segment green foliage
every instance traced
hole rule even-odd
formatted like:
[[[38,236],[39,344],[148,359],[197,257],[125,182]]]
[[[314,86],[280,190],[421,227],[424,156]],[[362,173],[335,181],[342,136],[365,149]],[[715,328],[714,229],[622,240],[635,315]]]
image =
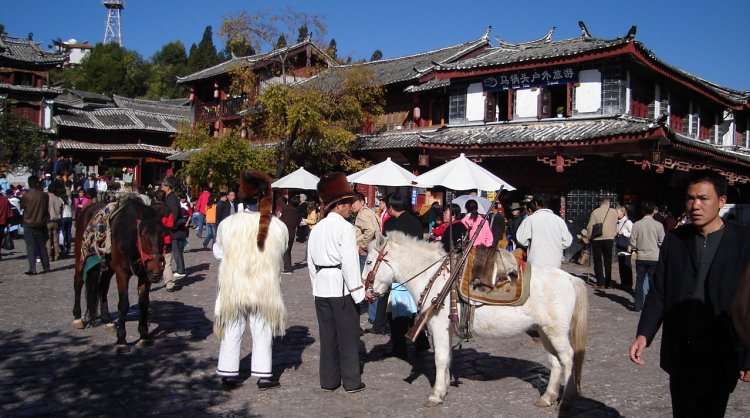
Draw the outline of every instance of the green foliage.
[[[187,87],[178,85],[176,82],[177,77],[186,75],[188,73],[187,64],[187,56],[185,52],[185,48],[181,41],[175,41],[165,45],[151,57],[152,65],[150,69],[150,76],[146,98],[154,100],[158,100],[164,98],[175,98],[184,97],[188,94]]]
[[[213,41],[212,27],[210,25],[205,28],[203,36],[200,42],[195,49],[191,47],[187,62],[189,73],[195,72],[210,67],[219,63],[220,59]]]
[[[174,141],[172,147],[177,150],[185,150],[200,149],[206,147],[215,142],[213,137],[209,134],[210,130],[207,124],[192,124],[187,122],[179,125],[177,131],[173,137]]]
[[[337,45],[336,40],[332,38],[326,51],[330,57],[334,59],[334,60],[338,60],[337,53]]]
[[[380,49],[376,49],[373,53],[370,59],[370,61],[377,61],[382,59],[383,55],[382,51]]]
[[[277,40],[275,45],[275,49],[279,49],[283,48],[287,46],[286,38],[285,38],[284,34],[281,34]]]
[[[302,42],[309,36],[309,32],[308,28],[306,24],[304,24],[299,28],[298,32],[297,43],[301,43]]]
[[[257,117],[256,133],[267,142],[278,142],[276,176],[281,176],[297,166],[315,167],[321,171],[340,169],[354,163],[350,151],[356,132],[376,114],[382,113],[383,92],[379,87],[373,87],[372,75],[361,67],[347,69],[331,75],[340,79],[337,89],[324,91],[314,86],[301,88],[278,85],[266,88],[257,99],[264,112]]]
[[[67,69],[53,73],[53,82],[64,87],[80,89],[109,95],[116,94],[128,97],[138,97],[146,93],[150,76],[150,66],[135,52],[121,47],[117,44],[97,44],[83,60],[80,67]]]
[[[45,146],[47,142],[45,136],[39,131],[39,127],[34,124],[24,117],[18,115],[13,112],[7,102],[0,100],[0,171],[14,171],[27,167],[33,169],[39,169],[44,162],[40,156],[39,149]]]
[[[274,165],[274,152],[272,147],[254,146],[246,139],[241,137],[237,131],[233,131],[213,141],[200,152],[192,155],[187,163],[179,170],[178,175],[183,178],[190,178],[191,184],[210,184],[214,189],[225,185],[231,190],[237,189],[240,171],[249,168],[271,173]]]
[[[2,24],[0,24],[0,35],[2,35],[6,34],[5,30],[5,26]]]

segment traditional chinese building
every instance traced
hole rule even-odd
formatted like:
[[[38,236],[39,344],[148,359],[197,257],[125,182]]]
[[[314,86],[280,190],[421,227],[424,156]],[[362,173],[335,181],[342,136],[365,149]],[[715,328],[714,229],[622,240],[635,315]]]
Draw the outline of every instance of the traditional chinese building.
[[[356,151],[378,163],[388,157],[417,172],[423,172],[463,153],[517,187],[522,194],[547,190],[563,197],[561,211],[575,232],[584,226],[600,195],[609,195],[618,203],[633,204],[647,198],[681,211],[681,191],[676,187],[687,171],[708,167],[722,172],[730,181],[730,202],[750,202],[750,93],[723,87],[669,65],[635,39],[635,26],[621,39],[599,39],[592,36],[581,21],[582,36],[554,41],[552,30],[540,39],[514,44],[498,40],[499,46],[490,46],[486,36],[468,45],[465,51],[442,60],[426,58],[438,51],[363,64],[382,76],[388,102],[383,120],[358,138]]]
[[[244,57],[233,57],[229,60],[178,79],[177,83],[188,86],[190,90],[190,99],[193,110],[193,122],[198,123],[208,123],[215,138],[228,129],[240,127],[242,123],[242,112],[246,107],[246,96],[231,94],[232,70],[239,68],[250,68],[257,78],[260,88],[268,84],[281,83],[294,83],[308,78],[313,74],[334,64],[333,60],[322,50],[313,44],[309,38],[299,43],[268,52]]]
[[[146,184],[156,184],[171,172],[171,163],[165,158],[175,153],[171,147],[174,134],[181,123],[189,123],[190,111],[187,99],[159,101],[126,98],[116,95],[112,98],[95,93],[69,90],[56,101],[54,124],[57,135],[56,148],[59,155],[83,162],[88,172],[97,174],[114,173],[119,180],[137,185]]]
[[[5,35],[0,35],[0,99],[5,99],[10,106],[12,112],[24,116],[33,123],[45,129],[51,128],[52,116],[52,100],[63,91],[50,86],[50,80],[49,71],[66,61],[67,55],[41,50],[40,43],[33,41],[32,37],[22,38]]]

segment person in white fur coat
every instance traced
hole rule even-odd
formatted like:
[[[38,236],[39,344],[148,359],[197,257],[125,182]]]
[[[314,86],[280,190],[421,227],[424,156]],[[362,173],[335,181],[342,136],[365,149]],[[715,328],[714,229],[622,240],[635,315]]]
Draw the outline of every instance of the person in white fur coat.
[[[242,176],[243,189],[245,198],[259,195],[259,212],[241,212],[224,219],[219,225],[213,249],[214,256],[221,261],[218,274],[218,290],[214,313],[214,331],[221,339],[217,371],[225,385],[233,386],[238,383],[241,343],[245,327],[249,325],[253,342],[250,376],[258,377],[257,385],[260,391],[277,387],[281,384],[273,377],[272,362],[272,337],[284,334],[286,311],[281,291],[281,275],[282,257],[286,250],[288,235],[286,226],[278,219],[270,216],[270,179],[264,173],[245,171]]]

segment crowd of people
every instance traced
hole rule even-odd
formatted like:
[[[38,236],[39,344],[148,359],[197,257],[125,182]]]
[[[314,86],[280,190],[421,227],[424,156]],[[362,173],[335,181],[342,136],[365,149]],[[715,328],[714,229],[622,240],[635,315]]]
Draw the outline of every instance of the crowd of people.
[[[167,292],[181,290],[180,280],[187,275],[184,253],[190,231],[194,228],[204,250],[212,250],[218,259],[226,258],[228,229],[220,224],[237,213],[267,211],[285,239],[278,248],[279,275],[293,273],[292,247],[297,243],[306,243],[305,255],[320,332],[320,387],[331,392],[341,386],[349,393],[364,390],[359,362],[359,338],[363,333],[390,334],[393,356],[409,357],[405,335],[417,314],[416,305],[404,288],[397,285],[377,299],[362,284],[362,272],[371,242],[397,232],[419,239],[439,241],[447,252],[463,249],[470,241],[474,246],[510,249],[529,264],[560,268],[573,238],[565,221],[553,210],[555,199],[545,192],[527,196],[520,201],[510,201],[507,196],[493,203],[486,217],[480,211],[477,199],[468,199],[464,205],[432,203],[422,217],[414,211],[409,197],[395,192],[381,197],[373,209],[363,194],[353,191],[342,172],[323,176],[312,200],[304,193],[281,192],[262,209],[259,199],[239,199],[233,190],[215,192],[205,185],[193,200],[172,177],[164,179],[158,187],[133,190],[146,204],[157,208],[165,228],[165,278]],[[663,326],[661,366],[669,375],[673,406],[676,416],[701,410],[701,416],[720,416],[738,379],[750,382],[750,352],[739,342],[729,314],[735,292],[750,263],[750,235],[747,228],[719,217],[719,211],[726,201],[726,179],[714,172],[692,172],[686,192],[686,221],[680,223],[649,199],[640,203],[641,218],[633,223],[625,206],[612,206],[610,198],[604,195],[590,215],[585,234],[592,253],[596,292],[614,287],[611,256],[616,255],[621,289],[633,292],[633,311],[642,312],[636,338],[629,351],[632,362],[643,364],[643,352]],[[22,225],[29,267],[27,275],[36,274],[39,262],[44,272],[72,250],[72,223],[89,204],[110,199],[106,186],[89,181],[77,187],[71,180],[28,177],[28,189],[9,186],[3,175],[0,179],[0,225],[4,235],[14,225]],[[255,313],[227,328],[219,363],[219,374],[228,378],[237,374],[239,346],[246,322],[250,324],[255,350],[263,355],[258,387],[267,390],[279,385],[270,372],[271,332]],[[429,342],[424,333],[416,339],[415,351],[429,349]],[[366,309],[370,328],[361,330],[359,316]],[[747,301],[735,302],[734,310],[746,309]],[[635,278],[631,265],[635,256]]]

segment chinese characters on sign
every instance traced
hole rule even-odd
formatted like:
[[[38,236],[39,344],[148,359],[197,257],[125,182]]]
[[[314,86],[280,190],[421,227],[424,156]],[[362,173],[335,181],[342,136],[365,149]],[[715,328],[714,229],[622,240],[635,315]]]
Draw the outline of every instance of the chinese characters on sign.
[[[497,91],[511,89],[519,89],[528,88],[534,86],[542,86],[573,83],[577,82],[577,72],[571,67],[551,67],[547,68],[540,68],[510,72],[503,73],[483,79],[483,91]]]

